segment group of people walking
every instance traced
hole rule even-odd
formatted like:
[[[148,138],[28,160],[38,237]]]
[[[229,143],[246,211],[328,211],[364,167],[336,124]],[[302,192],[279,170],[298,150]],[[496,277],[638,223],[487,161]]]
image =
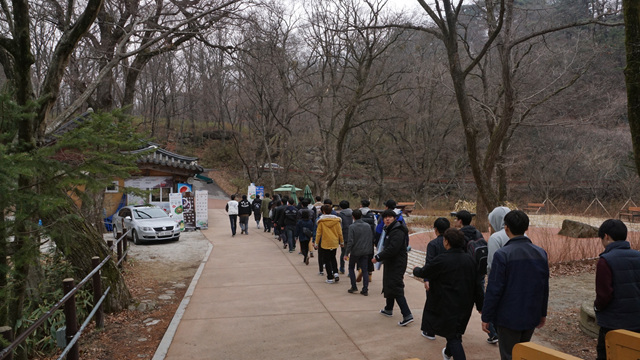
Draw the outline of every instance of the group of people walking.
[[[546,251],[533,244],[525,234],[529,226],[529,218],[524,212],[498,206],[489,215],[491,234],[487,242],[479,231],[471,225],[472,215],[467,210],[453,213],[453,224],[445,217],[437,218],[433,225],[436,237],[427,244],[425,266],[412,269],[414,276],[424,279],[426,294],[421,326],[421,334],[430,341],[441,335],[447,341],[441,355],[445,359],[466,360],[462,339],[474,307],[481,313],[482,329],[488,334],[487,343],[498,344],[501,360],[511,359],[513,348],[517,343],[530,341],[536,328],[545,326],[549,293],[549,265]],[[382,292],[387,302],[380,314],[391,317],[396,303],[402,314],[401,327],[410,324],[414,319],[404,294],[404,274],[406,270],[409,247],[409,230],[394,200],[385,201],[385,210],[371,211],[368,200],[362,200],[358,209],[352,210],[348,201],[340,201],[337,212],[330,200],[316,197],[314,205],[309,199],[297,199],[266,195],[263,199],[257,198],[247,205],[246,195],[238,204],[233,196],[227,205],[233,237],[238,215],[243,233],[248,234],[247,221],[252,211],[258,228],[262,217],[264,232],[272,232],[290,253],[296,252],[297,245],[306,265],[317,250],[319,275],[326,275],[327,284],[339,283],[341,273],[348,272],[350,283],[347,293],[368,295],[372,273],[383,264]],[[601,329],[598,344],[598,360],[606,359],[604,340],[607,332],[616,329],[640,331],[640,253],[629,246],[626,226],[619,220],[609,219],[602,224],[599,234],[605,249],[597,266],[595,311]],[[362,281],[362,290],[357,289]]]

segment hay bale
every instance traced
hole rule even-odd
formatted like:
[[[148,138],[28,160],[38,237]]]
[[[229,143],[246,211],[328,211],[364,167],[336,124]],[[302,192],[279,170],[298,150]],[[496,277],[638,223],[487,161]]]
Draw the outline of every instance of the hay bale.
[[[598,228],[587,224],[572,220],[566,219],[562,222],[562,227],[558,234],[564,236],[575,238],[593,238],[598,237]]]

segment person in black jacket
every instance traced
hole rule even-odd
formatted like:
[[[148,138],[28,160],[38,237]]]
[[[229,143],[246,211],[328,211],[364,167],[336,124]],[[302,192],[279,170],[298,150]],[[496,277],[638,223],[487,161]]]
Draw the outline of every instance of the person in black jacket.
[[[617,329],[623,329],[640,333],[640,252],[632,248],[627,240],[627,227],[623,222],[617,219],[607,219],[599,228],[598,235],[605,250],[601,254],[596,266],[595,286],[596,294],[594,306],[597,322],[600,327],[597,345],[597,360],[606,360],[606,350],[605,337],[608,332]]]
[[[384,224],[385,237],[383,243],[383,248],[374,257],[372,263],[382,262],[384,266],[383,273],[383,292],[386,299],[386,306],[380,312],[381,314],[389,317],[393,315],[394,300],[397,303],[403,316],[403,320],[398,323],[399,326],[405,326],[413,321],[414,319],[404,295],[404,283],[403,279],[407,264],[407,251],[406,238],[408,235],[408,230],[404,223],[397,221],[395,211],[388,209],[382,213],[382,217]]]
[[[240,223],[241,233],[248,235],[248,225],[249,217],[252,213],[251,204],[247,199],[247,195],[242,195],[242,199],[239,203],[238,208],[238,212],[240,220],[239,223]]]
[[[450,228],[450,223],[448,219],[443,217],[437,218],[434,223],[434,231],[436,235],[436,238],[430,241],[427,246],[425,262],[425,266],[430,264],[437,256],[445,252],[446,250],[444,246],[444,234],[446,230]],[[435,340],[435,332],[428,320],[427,311],[428,313],[427,300],[424,307],[421,328],[421,335],[430,340]],[[427,298],[429,295],[430,284],[429,279],[423,277]]]
[[[483,238],[482,233],[473,226],[471,224],[472,219],[473,215],[466,210],[462,210],[451,214],[455,217],[454,227],[458,228],[464,233],[466,241],[465,250],[469,242],[477,240]]]
[[[484,296],[481,284],[481,279],[478,275],[475,260],[466,252],[464,235],[460,230],[451,228],[444,232],[443,244],[446,251],[421,268],[416,266],[413,271],[415,277],[429,278],[430,288],[425,308],[427,320],[432,326],[436,334],[447,338],[447,343],[442,353],[444,359],[464,360],[466,358],[462,344],[462,335],[465,331],[470,318],[474,303],[478,311],[482,311]]]

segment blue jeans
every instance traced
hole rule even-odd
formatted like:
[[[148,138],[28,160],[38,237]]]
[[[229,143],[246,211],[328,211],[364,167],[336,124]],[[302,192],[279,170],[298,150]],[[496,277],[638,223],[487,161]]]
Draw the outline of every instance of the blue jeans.
[[[291,251],[295,250],[295,226],[291,225],[286,225],[285,228],[285,232],[290,252]]]
[[[229,215],[230,223],[231,227],[232,235],[235,235],[236,233],[237,225],[237,221],[238,215]]]

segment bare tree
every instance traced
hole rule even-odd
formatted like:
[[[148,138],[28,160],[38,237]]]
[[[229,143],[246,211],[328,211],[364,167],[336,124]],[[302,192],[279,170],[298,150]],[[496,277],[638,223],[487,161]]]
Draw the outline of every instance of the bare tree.
[[[393,47],[399,44],[403,32],[390,29],[375,29],[379,25],[391,19],[384,18],[384,1],[375,1],[337,0],[333,1],[314,1],[307,13],[309,25],[305,32],[305,40],[310,53],[306,61],[314,66],[315,72],[309,79],[309,91],[314,101],[307,109],[316,123],[319,131],[322,175],[317,179],[317,187],[320,193],[326,196],[329,190],[339,177],[344,165],[351,158],[350,154],[358,151],[351,139],[354,129],[363,126],[375,126],[375,121],[393,119],[395,115],[380,111],[380,107],[371,107],[375,103],[381,103],[398,91],[398,70],[389,64],[389,53]]]

